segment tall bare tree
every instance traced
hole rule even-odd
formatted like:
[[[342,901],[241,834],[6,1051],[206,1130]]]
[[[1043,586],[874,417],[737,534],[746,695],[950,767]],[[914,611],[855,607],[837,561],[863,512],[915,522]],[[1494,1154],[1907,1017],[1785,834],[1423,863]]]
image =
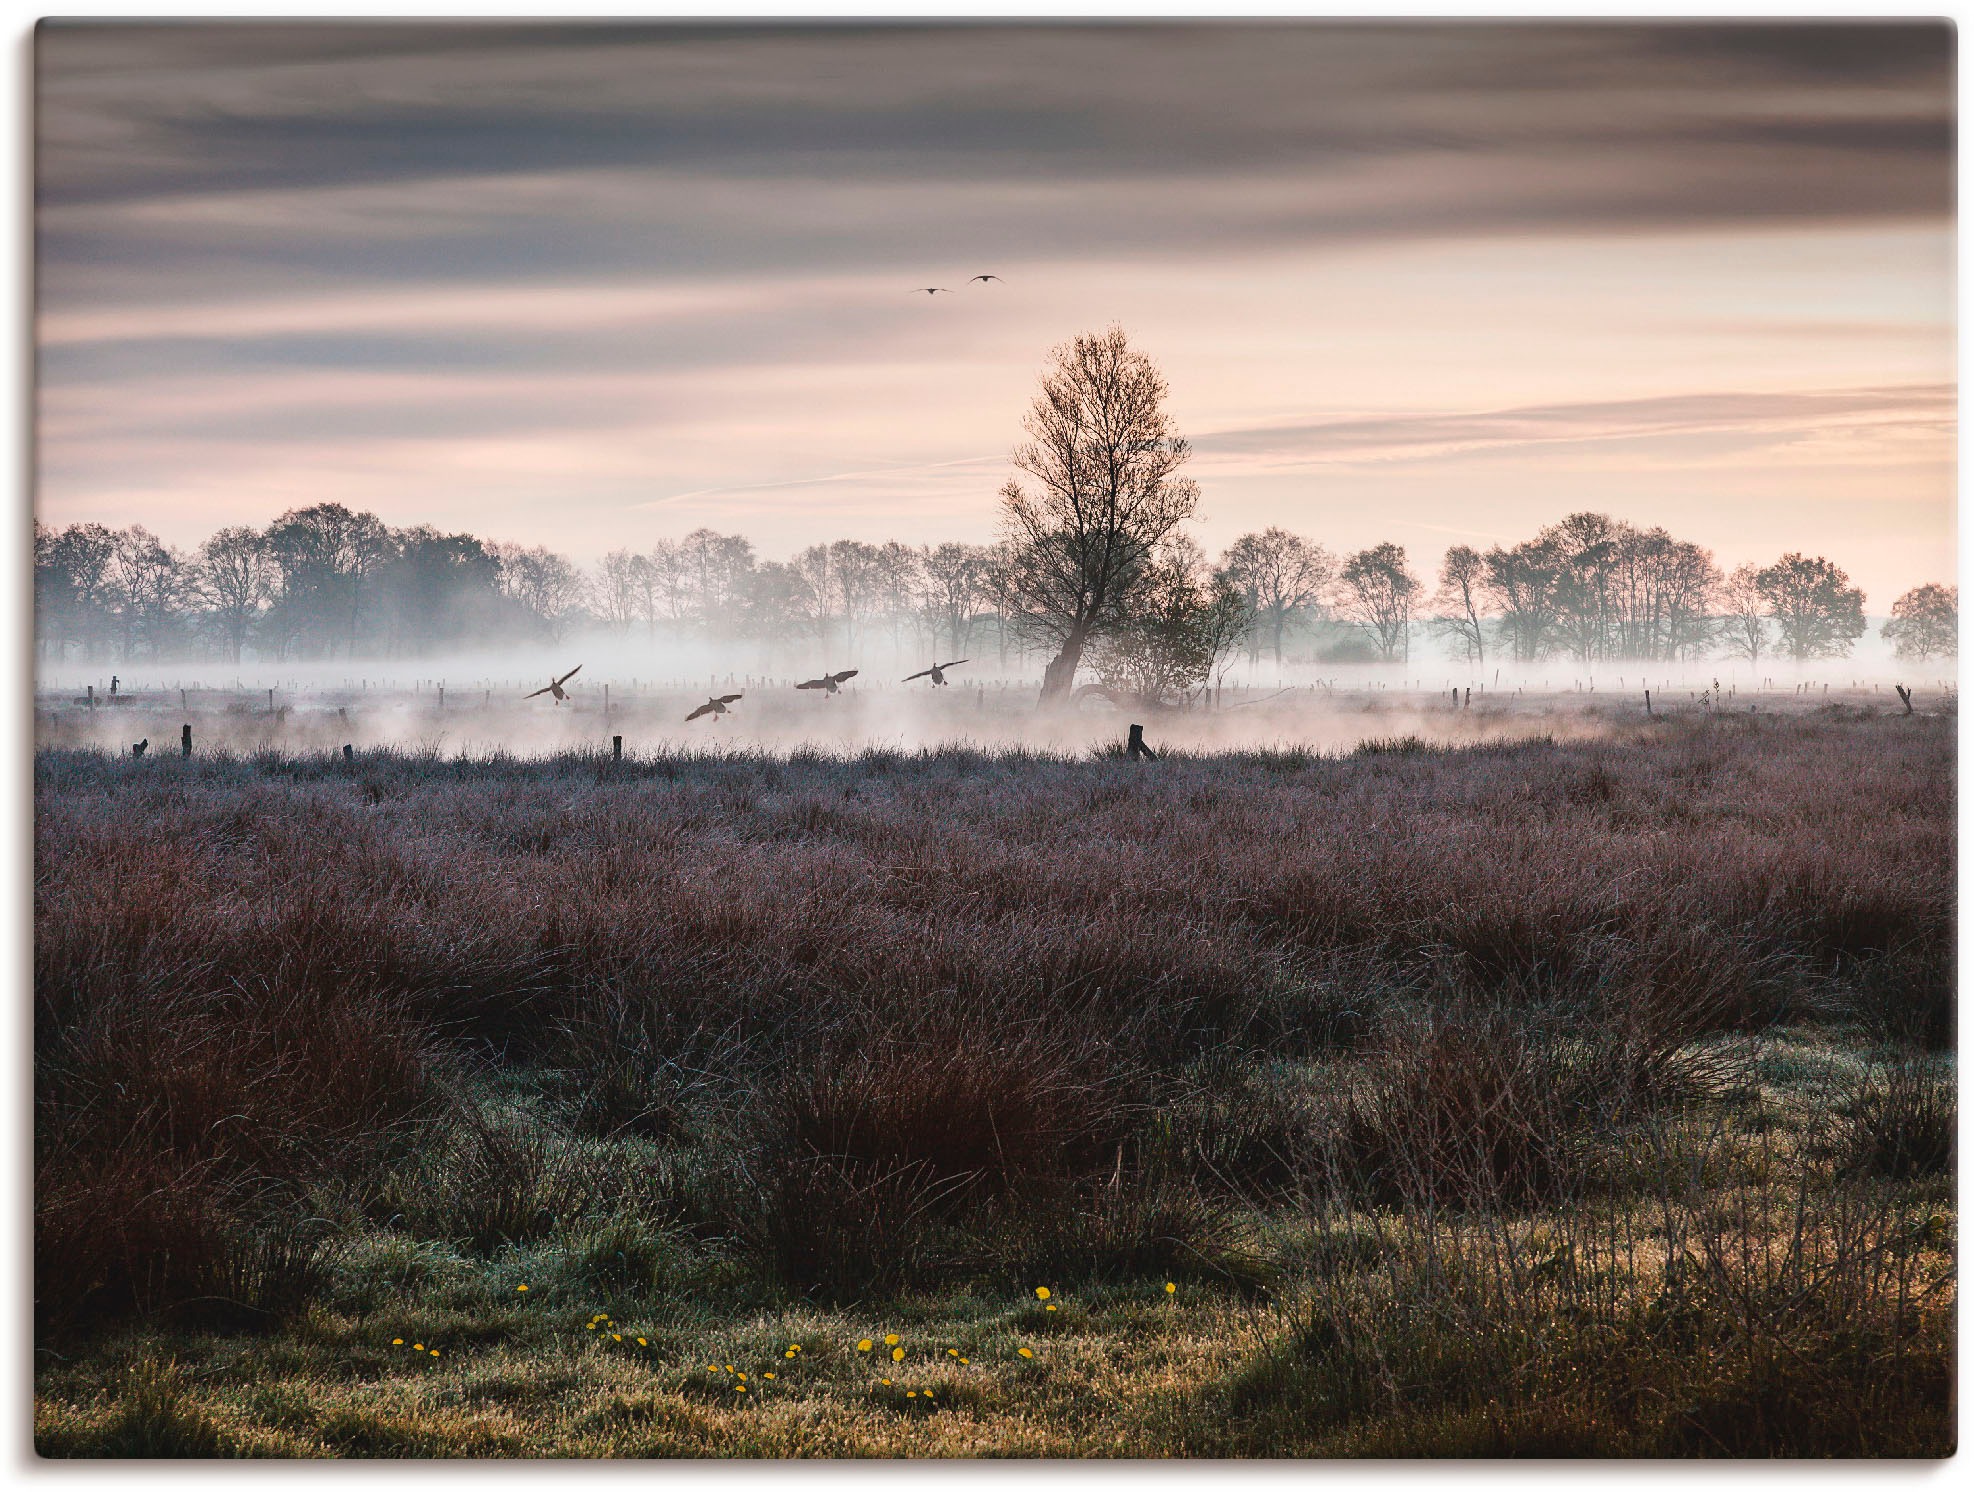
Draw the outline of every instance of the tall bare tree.
[[[1277,666],[1282,665],[1284,632],[1296,617],[1315,608],[1336,570],[1336,560],[1324,547],[1276,526],[1240,537],[1228,548],[1221,562],[1232,583],[1244,593],[1255,622],[1255,637],[1269,637]]]
[[[1148,356],[1131,348],[1121,326],[1081,336],[1056,348],[1022,426],[1030,439],[1014,450],[1011,463],[1035,485],[1012,479],[1002,490],[1002,523],[1014,559],[1010,575],[1020,626],[1057,649],[1044,674],[1042,698],[1046,704],[1067,698],[1086,646],[1118,618],[1154,547],[1196,510],[1197,485],[1177,474],[1191,452],[1163,407],[1168,387]]]

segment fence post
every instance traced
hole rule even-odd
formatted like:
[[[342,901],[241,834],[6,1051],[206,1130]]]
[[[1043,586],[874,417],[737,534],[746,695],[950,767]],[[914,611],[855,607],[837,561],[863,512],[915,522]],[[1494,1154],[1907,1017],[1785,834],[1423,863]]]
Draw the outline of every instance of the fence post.
[[[193,734],[191,725],[187,723],[182,726],[181,743],[182,757],[189,759],[193,753]]]
[[[89,710],[93,713],[95,706],[95,700],[93,683],[86,686],[87,690],[87,701]]]
[[[347,762],[353,761],[353,748],[351,744],[345,743],[342,747],[342,757]]]
[[[1653,711],[1651,699],[1651,692],[1649,688],[1644,691],[1646,712],[1649,718],[1653,715]]]
[[[1132,760],[1146,759],[1157,760],[1156,754],[1143,740],[1143,728],[1141,724],[1134,723],[1129,726],[1129,736],[1127,744],[1127,756]]]
[[[612,735],[613,751],[613,761],[622,762],[622,747],[623,739],[622,734]]]

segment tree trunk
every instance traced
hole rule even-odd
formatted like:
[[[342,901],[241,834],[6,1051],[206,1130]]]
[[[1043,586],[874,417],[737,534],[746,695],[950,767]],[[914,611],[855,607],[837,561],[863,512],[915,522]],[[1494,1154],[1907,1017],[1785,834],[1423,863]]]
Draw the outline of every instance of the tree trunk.
[[[1043,705],[1064,701],[1071,691],[1075,673],[1088,638],[1087,629],[1079,627],[1070,632],[1057,656],[1046,666],[1040,699]]]

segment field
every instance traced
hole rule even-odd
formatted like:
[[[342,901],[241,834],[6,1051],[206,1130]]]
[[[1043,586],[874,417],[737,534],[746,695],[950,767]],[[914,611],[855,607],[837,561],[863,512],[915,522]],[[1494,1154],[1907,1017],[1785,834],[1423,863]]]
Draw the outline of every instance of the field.
[[[133,761],[46,726],[35,763],[36,1443],[43,1456],[1942,1456],[1954,1450],[1954,715],[1936,700],[1909,717],[1868,700],[1737,713],[1504,713],[1483,730],[1466,713],[1335,748],[1177,746],[1153,763],[1086,746],[829,750],[648,747],[615,762],[594,746],[534,756],[294,739],[178,758],[176,732]]]

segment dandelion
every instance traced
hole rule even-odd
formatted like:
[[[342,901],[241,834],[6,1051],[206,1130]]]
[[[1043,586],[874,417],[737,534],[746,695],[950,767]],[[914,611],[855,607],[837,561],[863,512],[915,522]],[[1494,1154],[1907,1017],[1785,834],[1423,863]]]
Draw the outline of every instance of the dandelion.
[[[893,1380],[887,1378],[880,1380],[884,1386],[892,1386]]]
[[[612,1333],[612,1337],[613,1341],[621,1342],[623,1337],[619,1334]]]
[[[1034,1355],[1031,1349],[1025,1346],[1018,1349],[1018,1355],[1024,1359],[1032,1359]]]
[[[641,1348],[649,1345],[645,1338],[640,1336],[636,1339],[637,1343]]]
[[[1164,1287],[1165,1293],[1169,1296],[1176,1294],[1176,1282],[1167,1282]]]
[[[438,1349],[430,1349],[430,1356],[435,1358],[441,1355]]]
[[[737,1382],[734,1386],[734,1391],[738,1393],[745,1393],[747,1390],[745,1383]]]
[[[791,1353],[795,1353],[803,1350],[801,1344],[797,1343],[790,1343],[787,1351]]]
[[[413,1343],[413,1351],[424,1351],[423,1344],[421,1343]]]
[[[862,1339],[857,1344],[857,1350],[860,1352],[868,1352],[872,1350],[874,1344],[871,1339]]]
[[[594,1331],[597,1329],[597,1325],[595,1321],[587,1322],[587,1329]]]
[[[764,1372],[762,1376],[766,1380],[774,1380],[777,1376],[771,1372]]]
[[[906,1355],[902,1346],[893,1349],[891,1356],[893,1361],[902,1361]]]
[[[894,1346],[898,1344],[901,1338],[896,1334],[889,1334],[884,1337],[885,1346]]]
[[[741,1382],[745,1382],[747,1378],[746,1373],[739,1373],[737,1376],[737,1380]]]
[[[530,1287],[527,1283],[523,1283],[516,1286],[517,1293],[525,1293],[529,1291]]]
[[[914,1398],[918,1396],[917,1390],[907,1390],[907,1398]]]
[[[1055,1304],[1052,1303],[1045,1305],[1044,1309],[1048,1312],[1054,1312],[1058,1309]]]
[[[947,1349],[948,1356],[957,1358],[959,1355],[956,1349]]]
[[[787,1360],[793,1360],[797,1355],[794,1350],[789,1350],[784,1353],[784,1358]]]
[[[396,1346],[404,1345],[404,1341],[403,1337],[393,1338],[392,1345]]]
[[[1046,1301],[1050,1299],[1052,1293],[1049,1287],[1043,1286],[1035,1288],[1035,1294],[1038,1300]]]
[[[733,1365],[729,1364],[725,1366],[725,1370],[730,1373],[735,1372]]]
[[[961,1356],[958,1361],[963,1365],[970,1365],[970,1359]]]

